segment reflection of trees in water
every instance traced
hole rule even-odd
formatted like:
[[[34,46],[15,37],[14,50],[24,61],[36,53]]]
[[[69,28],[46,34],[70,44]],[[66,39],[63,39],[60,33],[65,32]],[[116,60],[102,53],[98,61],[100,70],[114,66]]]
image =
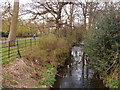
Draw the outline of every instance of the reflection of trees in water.
[[[71,77],[72,75],[72,66],[69,70],[69,73]]]
[[[82,60],[82,82],[84,86],[84,75],[85,77],[84,73],[85,67],[84,64],[85,66],[85,62],[84,59],[85,61],[84,57],[85,53],[83,53]]]
[[[81,48],[79,47],[73,47],[72,50],[71,55],[76,56],[80,56],[81,52]]]
[[[75,56],[78,56],[78,51],[75,51]]]
[[[88,75],[89,71],[88,67],[87,66],[86,69],[86,76],[87,80],[88,78],[89,73]]]
[[[78,64],[80,64],[81,62],[82,67],[81,65],[82,69],[81,67],[82,70],[81,75],[81,79],[79,80],[82,80],[83,86],[84,88],[85,79],[89,80],[88,79],[89,75],[89,70],[87,66],[87,62],[86,64],[87,61],[85,59],[85,53],[81,51],[75,51],[73,52],[72,52],[74,60],[75,60],[73,64],[74,66],[74,68],[73,66],[74,70],[78,70],[79,69]],[[70,69],[69,70],[69,74],[72,75],[72,72],[71,71],[72,69]],[[78,54],[79,54],[79,55],[78,56]],[[81,55],[80,56],[80,54],[81,54]]]
[[[86,64],[85,59],[86,61],[85,57],[85,53],[83,53],[82,60],[82,75],[83,81],[84,83],[84,78],[88,79],[89,74],[89,70],[87,66],[87,62]]]
[[[95,83],[97,82],[93,83],[92,79],[93,81],[95,77],[93,76],[93,72],[88,66],[89,63],[86,63],[89,61],[88,58],[87,59],[85,53],[82,52],[82,51],[80,53],[82,54],[78,56],[73,56],[73,60],[72,58],[71,62],[67,63],[67,68],[65,70],[65,78],[64,76],[61,80],[60,78],[60,85],[58,85],[62,88],[67,87],[67,88],[72,87],[72,88],[77,86],[78,87],[83,88],[98,87],[97,85],[99,85],[99,82],[97,81],[98,84]],[[73,52],[76,53],[77,55],[77,52]],[[72,55],[72,52],[71,53]]]

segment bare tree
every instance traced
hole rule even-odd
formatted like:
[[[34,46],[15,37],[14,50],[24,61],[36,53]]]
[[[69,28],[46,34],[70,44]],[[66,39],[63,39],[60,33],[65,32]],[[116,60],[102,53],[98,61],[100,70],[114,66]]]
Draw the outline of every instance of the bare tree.
[[[90,29],[92,25],[95,20],[93,19],[95,19],[98,8],[99,3],[97,2],[89,2],[88,7],[88,17],[89,25],[88,23],[89,27],[88,25],[89,29]]]
[[[2,20],[3,24],[5,24],[8,28],[7,32],[8,31],[10,31],[11,18],[13,14],[12,15],[12,10],[11,3],[8,1],[5,2],[0,5],[0,7],[1,7],[3,11],[1,15],[2,16]]]
[[[74,21],[74,4],[71,4],[70,7],[70,28],[72,29]]]
[[[55,23],[55,27],[56,27],[55,31],[58,36],[59,34],[59,30],[62,24],[61,20],[62,16],[62,13],[63,7],[67,5],[68,4],[72,4],[69,2],[61,2],[57,1],[55,2],[53,1],[42,3],[37,0],[35,2],[34,0],[32,4],[29,4],[32,9],[28,10],[27,10],[24,12],[31,13],[33,16],[32,20],[33,19],[39,18],[38,17],[46,14],[50,14],[51,15],[50,17],[51,19],[51,16],[55,19],[51,20]],[[49,20],[49,17],[48,18]]]
[[[79,2],[78,6],[80,6],[81,7],[84,20],[84,28],[86,32],[87,27],[87,25],[89,29],[91,27],[94,20],[96,16],[97,11],[99,10],[98,7],[99,3],[97,2],[91,2],[88,1],[84,2]],[[88,22],[87,23],[87,21],[88,21]]]
[[[88,5],[87,1],[84,5],[84,3],[80,3],[82,10],[84,18],[84,28],[86,32],[86,25],[87,13]]]
[[[17,27],[18,18],[19,8],[19,0],[14,0],[14,3],[13,14],[11,23],[10,30],[8,38],[9,43],[10,41],[10,46],[16,45],[15,44],[16,35]]]

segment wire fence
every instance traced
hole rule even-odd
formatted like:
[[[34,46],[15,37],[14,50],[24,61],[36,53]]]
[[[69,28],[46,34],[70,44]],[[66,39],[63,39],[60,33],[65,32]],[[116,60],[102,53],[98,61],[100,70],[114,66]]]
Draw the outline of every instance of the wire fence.
[[[32,49],[35,44],[36,46],[37,40],[38,39],[27,39],[23,40],[17,40],[15,41],[15,45],[11,47],[10,44],[10,42],[6,42],[1,44],[2,46],[1,50],[2,49],[1,51],[0,49],[1,52],[0,53],[2,53],[2,60],[3,64],[7,62],[15,59],[16,58],[22,58],[20,57],[24,56],[25,53],[24,53],[27,48],[30,49]]]

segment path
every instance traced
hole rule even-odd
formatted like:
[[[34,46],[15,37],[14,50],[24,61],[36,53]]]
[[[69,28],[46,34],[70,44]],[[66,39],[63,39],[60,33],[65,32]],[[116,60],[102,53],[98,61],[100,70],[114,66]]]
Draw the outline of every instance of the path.
[[[24,40],[33,39],[33,37],[30,37],[26,38],[16,39],[16,41],[19,40],[17,41]],[[0,38],[0,44],[7,43],[9,41],[5,40],[1,40]]]

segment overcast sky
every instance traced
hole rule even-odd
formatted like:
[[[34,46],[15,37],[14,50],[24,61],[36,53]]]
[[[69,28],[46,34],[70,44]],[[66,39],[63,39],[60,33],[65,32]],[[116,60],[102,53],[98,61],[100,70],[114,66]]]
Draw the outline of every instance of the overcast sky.
[[[120,0],[78,0],[78,1],[83,1],[84,2],[84,1],[104,1],[105,3],[106,1],[113,1],[113,2],[117,2],[120,1]],[[27,4],[27,3],[31,3],[32,2],[32,0],[19,0],[21,6],[21,4]],[[0,0],[0,4],[5,2],[8,1],[11,3],[12,6],[14,4],[14,0]],[[37,0],[41,2],[43,2],[43,1],[49,1],[49,0]],[[66,0],[66,1],[76,1],[76,0]],[[26,16],[24,16],[24,18],[28,18],[27,14]],[[56,0],[52,0],[52,1],[56,1]],[[63,1],[63,0],[59,0],[59,1]],[[1,11],[1,9],[0,10]],[[64,0],[65,1],[65,0]]]
[[[117,2],[117,1],[120,1],[120,0],[78,0],[78,1],[104,1],[105,3],[107,1]],[[19,0],[20,1],[20,4],[26,4],[26,3],[30,3],[31,2],[31,0]],[[13,3],[14,0],[0,0],[0,4],[2,2],[10,1],[10,3]],[[43,2],[43,1],[49,1],[49,0],[39,0],[40,2]],[[76,0],[67,0],[67,1],[76,1]],[[56,0],[52,0],[52,1],[56,1]],[[63,0],[59,0],[59,1],[63,1]],[[66,1],[66,0],[65,0]]]
[[[19,0],[21,5],[22,4],[30,3],[31,0]],[[4,2],[9,1],[11,3],[15,2],[13,1],[15,0],[0,0],[0,2]]]

